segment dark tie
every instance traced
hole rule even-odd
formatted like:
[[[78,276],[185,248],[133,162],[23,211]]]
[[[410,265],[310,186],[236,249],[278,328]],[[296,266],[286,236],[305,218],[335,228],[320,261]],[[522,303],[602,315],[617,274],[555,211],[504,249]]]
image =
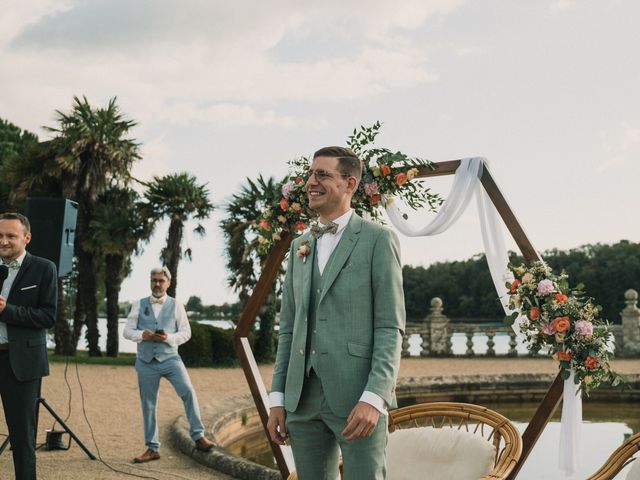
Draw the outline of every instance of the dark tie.
[[[338,228],[338,224],[331,221],[324,226],[318,224],[311,226],[311,233],[317,240],[321,237],[326,233],[330,233],[335,234]]]

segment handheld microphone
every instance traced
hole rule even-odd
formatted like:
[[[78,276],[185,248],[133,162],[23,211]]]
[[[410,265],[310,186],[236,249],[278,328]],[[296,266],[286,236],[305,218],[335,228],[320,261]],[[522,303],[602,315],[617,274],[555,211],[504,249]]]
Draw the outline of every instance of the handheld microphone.
[[[8,275],[8,268],[5,264],[0,264],[0,295],[1,293],[4,282]]]

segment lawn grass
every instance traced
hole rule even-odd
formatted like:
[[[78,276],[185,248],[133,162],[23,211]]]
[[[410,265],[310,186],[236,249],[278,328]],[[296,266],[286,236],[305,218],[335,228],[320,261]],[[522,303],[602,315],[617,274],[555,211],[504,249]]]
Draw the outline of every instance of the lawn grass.
[[[131,366],[135,365],[136,353],[121,353],[116,357],[109,357],[105,355],[98,357],[92,357],[88,355],[88,352],[84,351],[77,351],[76,356],[70,357],[55,354],[50,349],[48,357],[50,362],[65,363],[68,359],[70,363],[89,364],[112,365],[126,365]]]

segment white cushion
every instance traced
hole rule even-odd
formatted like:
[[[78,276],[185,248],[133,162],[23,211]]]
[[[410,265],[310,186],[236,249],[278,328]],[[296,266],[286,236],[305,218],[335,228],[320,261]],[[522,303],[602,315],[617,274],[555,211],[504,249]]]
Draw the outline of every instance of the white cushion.
[[[636,458],[633,462],[631,467],[628,472],[625,478],[627,480],[640,480],[640,459]]]
[[[387,480],[413,480],[417,479],[432,480],[477,480],[490,472],[494,464],[495,450],[492,444],[480,435],[465,431],[448,428],[419,427],[415,428],[399,429],[389,435],[389,439],[386,456],[387,460]]]

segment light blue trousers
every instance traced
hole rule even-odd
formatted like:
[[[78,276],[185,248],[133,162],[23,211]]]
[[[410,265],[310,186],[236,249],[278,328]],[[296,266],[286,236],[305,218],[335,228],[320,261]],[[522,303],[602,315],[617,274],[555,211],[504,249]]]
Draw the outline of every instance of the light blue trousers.
[[[160,377],[165,377],[172,385],[184,404],[185,411],[190,427],[190,436],[194,441],[204,436],[204,427],[201,420],[199,407],[196,395],[184,364],[179,356],[174,356],[162,362],[153,359],[150,363],[137,359],[135,363],[138,379],[143,417],[145,444],[154,451],[159,451],[160,445],[157,421],[157,405]]]

